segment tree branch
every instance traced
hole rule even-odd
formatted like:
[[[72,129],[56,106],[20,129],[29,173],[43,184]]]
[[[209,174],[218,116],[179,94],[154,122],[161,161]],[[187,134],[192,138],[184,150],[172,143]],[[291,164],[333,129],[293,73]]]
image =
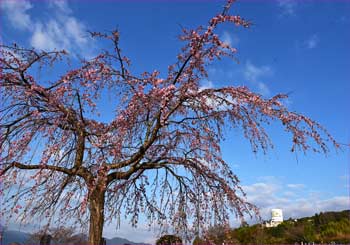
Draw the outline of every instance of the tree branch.
[[[43,169],[61,172],[66,174],[69,175],[73,175],[73,173],[72,169],[70,169],[62,167],[50,165],[29,165],[23,164],[19,162],[13,162],[8,166],[6,167],[1,171],[0,176],[4,175],[7,171],[14,167],[21,169],[32,170]]]

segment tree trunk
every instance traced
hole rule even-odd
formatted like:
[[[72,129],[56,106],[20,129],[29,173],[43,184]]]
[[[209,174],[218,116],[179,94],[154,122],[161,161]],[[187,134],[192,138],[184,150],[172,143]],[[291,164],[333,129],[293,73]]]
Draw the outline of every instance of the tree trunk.
[[[89,244],[92,245],[98,245],[102,244],[102,236],[104,221],[104,205],[105,191],[98,188],[96,188],[91,194],[89,200],[90,219],[89,230]]]

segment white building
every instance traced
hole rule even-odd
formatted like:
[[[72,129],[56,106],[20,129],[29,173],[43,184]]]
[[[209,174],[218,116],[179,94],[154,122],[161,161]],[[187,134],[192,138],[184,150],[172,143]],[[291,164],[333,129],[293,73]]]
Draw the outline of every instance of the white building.
[[[267,227],[275,227],[283,222],[283,214],[282,209],[272,209],[271,212],[271,220],[265,223],[264,225]]]

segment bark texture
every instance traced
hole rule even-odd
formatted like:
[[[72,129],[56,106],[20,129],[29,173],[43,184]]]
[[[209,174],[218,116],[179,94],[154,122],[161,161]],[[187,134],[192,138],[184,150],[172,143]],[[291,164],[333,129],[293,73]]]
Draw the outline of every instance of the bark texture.
[[[104,198],[105,192],[104,190],[96,189],[91,193],[89,205],[90,212],[90,216],[89,237],[89,244],[91,245],[95,245],[102,244],[102,236],[104,220]]]

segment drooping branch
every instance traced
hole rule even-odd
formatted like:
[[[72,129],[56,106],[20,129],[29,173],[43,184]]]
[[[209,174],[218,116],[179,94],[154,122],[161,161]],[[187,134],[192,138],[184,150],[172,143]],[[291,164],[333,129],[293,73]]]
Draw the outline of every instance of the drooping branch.
[[[200,81],[208,76],[207,67],[212,61],[227,57],[235,58],[236,49],[224,42],[216,32],[219,24],[230,23],[248,28],[251,24],[237,15],[230,15],[229,10],[233,1],[228,1],[222,13],[211,18],[207,27],[185,30],[180,38],[185,44],[174,65],[170,65],[166,77],[161,77],[159,71],[147,72],[137,75],[131,74],[129,60],[121,54],[118,30],[110,34],[94,33],[90,34],[112,42],[111,52],[105,51],[88,61],[83,62],[52,81],[30,75],[36,67],[43,69],[48,65],[54,66],[66,52],[40,52],[15,46],[2,46],[0,61],[0,86],[4,102],[0,111],[1,178],[9,194],[13,191],[12,182],[21,190],[15,198],[14,205],[6,204],[9,210],[17,212],[16,204],[25,196],[29,198],[25,214],[29,210],[44,215],[48,212],[52,215],[60,208],[60,216],[67,212],[73,213],[81,219],[87,215],[95,202],[95,214],[104,214],[112,219],[119,218],[124,210],[134,226],[143,210],[150,222],[157,221],[159,226],[172,225],[176,231],[188,232],[192,221],[204,227],[214,220],[226,222],[232,212],[240,219],[258,212],[247,200],[238,180],[222,156],[220,147],[225,127],[238,128],[250,143],[254,152],[260,150],[267,152],[272,143],[265,129],[270,122],[278,121],[292,135],[292,148],[304,151],[311,149],[327,153],[330,145],[338,146],[332,136],[318,123],[305,116],[288,110],[283,104],[284,95],[277,95],[271,98],[265,98],[245,87],[201,88]],[[106,96],[116,104],[110,111],[115,116],[109,121],[103,121],[98,118],[99,106],[104,106]],[[25,176],[20,181],[17,173],[25,173],[31,170],[36,170],[34,176]],[[89,218],[101,227],[101,217],[98,223]],[[27,182],[22,181],[26,177],[31,179]]]
[[[68,175],[72,175],[73,173],[72,169],[70,169],[58,166],[46,165],[33,165],[23,164],[19,162],[12,162],[12,163],[1,170],[0,176],[2,176],[6,174],[6,172],[13,168],[16,168],[26,170],[42,170],[42,169],[60,172]]]

